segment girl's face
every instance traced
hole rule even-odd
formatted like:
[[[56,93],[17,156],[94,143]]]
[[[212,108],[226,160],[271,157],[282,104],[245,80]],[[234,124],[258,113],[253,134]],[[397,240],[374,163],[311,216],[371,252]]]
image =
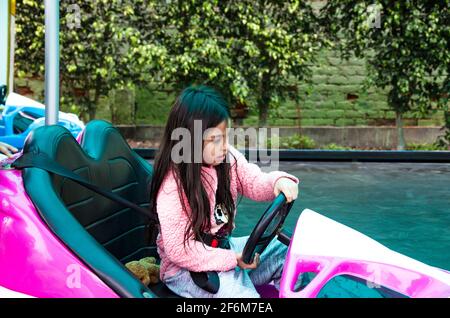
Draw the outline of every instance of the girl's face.
[[[226,157],[226,154],[228,150],[228,144],[226,132],[227,124],[228,122],[224,121],[217,126],[206,130],[203,137],[203,163],[214,166],[218,165],[223,162]]]

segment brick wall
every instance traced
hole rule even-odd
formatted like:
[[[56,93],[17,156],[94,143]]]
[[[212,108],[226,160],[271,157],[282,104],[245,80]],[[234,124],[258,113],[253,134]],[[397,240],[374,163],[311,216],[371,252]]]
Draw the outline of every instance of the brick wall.
[[[313,75],[311,84],[300,84],[299,88],[302,95],[302,101],[297,105],[292,101],[285,102],[275,111],[270,112],[269,125],[291,125],[301,123],[302,126],[354,126],[367,125],[372,126],[395,125],[395,114],[387,105],[387,91],[376,89],[363,90],[362,85],[366,77],[366,69],[364,60],[353,58],[346,60],[340,59],[335,52],[325,51],[319,55],[317,66],[312,67]],[[405,114],[405,125],[418,126],[441,126],[443,122],[443,115],[441,111],[434,114],[420,118],[416,118],[410,113]],[[252,112],[250,118],[243,123],[247,124],[254,124],[257,120],[257,112]]]

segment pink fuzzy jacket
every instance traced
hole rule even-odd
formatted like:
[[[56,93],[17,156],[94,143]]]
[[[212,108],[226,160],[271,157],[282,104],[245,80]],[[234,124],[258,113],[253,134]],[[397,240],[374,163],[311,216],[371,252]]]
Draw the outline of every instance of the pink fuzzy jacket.
[[[181,267],[195,272],[208,271],[228,271],[237,266],[235,251],[209,247],[191,238],[184,246],[184,235],[188,222],[188,217],[182,208],[174,172],[169,172],[165,177],[157,196],[157,211],[160,224],[160,232],[157,239],[158,252],[161,258],[161,279],[163,280],[174,275]],[[268,201],[274,199],[274,186],[277,180],[282,177],[287,177],[298,183],[299,181],[295,176],[279,171],[265,173],[255,164],[249,163],[243,155],[233,147],[229,146],[229,150],[234,156],[230,156],[230,161],[232,168],[230,174],[230,190],[235,203],[237,196],[241,194],[255,201]],[[217,185],[217,176],[215,168],[205,166],[202,170],[203,183],[210,199],[211,213],[211,233],[216,233],[224,224],[217,225],[214,218],[215,196]],[[185,196],[183,195],[186,207],[189,214],[189,205]]]

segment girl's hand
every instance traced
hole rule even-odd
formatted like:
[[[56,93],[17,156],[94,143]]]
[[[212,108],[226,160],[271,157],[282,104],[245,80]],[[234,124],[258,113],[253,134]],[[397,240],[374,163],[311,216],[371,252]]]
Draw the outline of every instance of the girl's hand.
[[[12,156],[14,152],[15,153],[19,150],[14,147],[6,143],[0,142],[0,153],[1,153],[5,155],[9,158],[13,157]]]
[[[275,196],[278,196],[282,191],[286,198],[288,203],[292,201],[297,199],[298,193],[298,184],[292,180],[286,177],[281,177],[283,178],[278,179],[276,183],[275,182],[274,192]]]
[[[253,260],[253,263],[249,264],[245,263],[242,259],[242,255],[241,253],[237,253],[236,255],[237,261],[238,266],[242,269],[255,269],[258,267],[260,260],[260,255],[257,253],[255,253],[255,256]]]

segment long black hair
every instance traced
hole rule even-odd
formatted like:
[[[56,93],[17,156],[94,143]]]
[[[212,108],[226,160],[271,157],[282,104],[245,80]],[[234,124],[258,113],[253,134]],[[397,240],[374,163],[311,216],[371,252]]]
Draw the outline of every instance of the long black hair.
[[[210,232],[211,226],[210,213],[211,209],[209,199],[202,180],[202,162],[194,162],[194,143],[203,145],[203,134],[206,129],[215,127],[230,118],[228,105],[222,96],[214,89],[204,86],[193,86],[185,89],[177,98],[171,109],[158,152],[155,158],[151,189],[150,208],[155,214],[157,210],[156,201],[158,192],[167,173],[173,172],[177,181],[178,191],[183,209],[189,219],[189,224],[185,231],[185,243],[191,238],[202,241],[201,232]],[[228,158],[215,167],[217,173],[218,181],[216,196],[216,204],[222,204],[229,213],[228,224],[224,225],[229,233],[233,229],[235,205],[230,190],[230,162]],[[191,138],[190,160],[186,160],[176,164],[171,156],[173,147],[180,141],[172,139],[172,132],[178,128],[184,128],[189,131]],[[194,121],[201,121],[202,131],[194,133]],[[187,208],[184,202],[183,193],[187,200],[191,212],[187,213]]]

